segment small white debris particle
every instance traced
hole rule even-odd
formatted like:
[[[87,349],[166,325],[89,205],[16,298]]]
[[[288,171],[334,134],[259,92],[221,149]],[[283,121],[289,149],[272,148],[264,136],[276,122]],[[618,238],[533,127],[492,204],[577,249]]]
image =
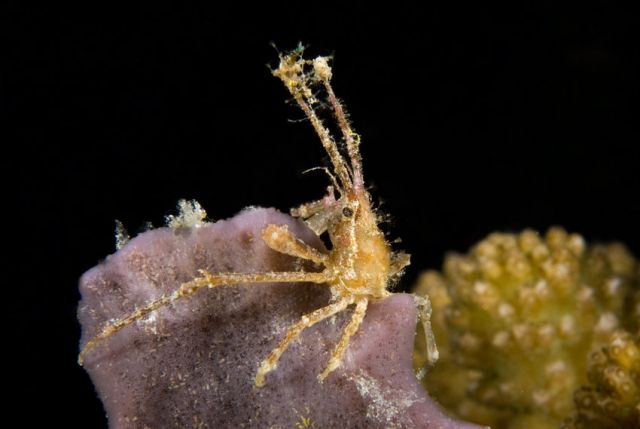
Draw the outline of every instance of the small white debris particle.
[[[328,64],[328,57],[317,57],[313,62],[313,66],[315,74],[323,81],[327,81],[331,80],[332,72],[331,68]]]
[[[119,250],[129,241],[130,237],[121,221],[115,220],[116,225],[115,230],[115,238],[116,242],[115,244],[116,250]]]
[[[197,201],[193,200],[189,201],[183,199],[178,202],[178,208],[179,212],[177,216],[171,215],[166,216],[166,225],[173,229],[184,228],[197,228],[205,224],[206,212]]]

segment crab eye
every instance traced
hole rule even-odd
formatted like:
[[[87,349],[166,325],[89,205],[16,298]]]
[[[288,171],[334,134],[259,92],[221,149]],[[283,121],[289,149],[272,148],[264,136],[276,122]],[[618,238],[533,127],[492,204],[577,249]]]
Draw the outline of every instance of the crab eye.
[[[342,214],[346,217],[352,217],[354,213],[352,209],[348,207],[344,207],[342,211]]]

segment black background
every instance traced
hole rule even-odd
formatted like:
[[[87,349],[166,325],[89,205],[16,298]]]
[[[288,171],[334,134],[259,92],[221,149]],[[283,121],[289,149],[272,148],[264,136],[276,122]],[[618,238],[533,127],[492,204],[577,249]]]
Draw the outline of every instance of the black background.
[[[75,319],[78,276],[114,250],[114,220],[119,219],[135,234],[148,220],[159,226],[181,197],[200,200],[212,219],[228,218],[247,205],[270,206],[283,210],[323,195],[327,180],[321,173],[301,174],[304,169],[326,164],[326,158],[308,122],[289,123],[303,116],[285,101],[289,95],[264,65],[278,63],[271,41],[285,51],[305,42],[309,56],[334,54],[334,89],[346,104],[356,130],[361,134],[365,174],[374,198],[393,219],[385,228],[413,258],[402,284],[408,289],[422,269],[439,267],[447,250],[463,251],[493,230],[519,231],[527,226],[542,230],[556,224],[583,234],[588,241],[621,240],[640,256],[640,181],[638,141],[638,52],[632,32],[638,17],[611,2],[571,7],[508,7],[423,5],[421,9],[394,2],[378,7],[362,1],[335,8],[323,2],[170,6],[154,3],[119,6],[111,4],[26,6],[8,2],[7,48],[2,55],[2,95],[6,188],[19,194],[6,202],[10,247],[18,252],[8,268],[20,277],[4,286],[18,296],[4,296],[11,320],[4,330],[18,340],[8,353],[16,360],[19,381],[10,393],[16,403],[35,405],[23,417],[31,428],[39,421],[69,427],[106,427],[102,408],[84,371],[75,364],[80,329]]]

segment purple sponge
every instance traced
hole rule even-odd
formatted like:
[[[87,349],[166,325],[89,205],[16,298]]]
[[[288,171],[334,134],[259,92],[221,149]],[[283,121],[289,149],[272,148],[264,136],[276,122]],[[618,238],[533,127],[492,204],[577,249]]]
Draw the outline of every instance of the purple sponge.
[[[255,387],[254,379],[258,366],[284,335],[288,327],[306,313],[329,303],[329,290],[322,285],[306,284],[251,284],[199,290],[194,296],[173,303],[131,325],[99,344],[86,356],[85,365],[105,406],[111,428],[332,428],[478,428],[447,417],[427,395],[414,375],[411,362],[416,320],[412,296],[400,294],[371,305],[361,327],[350,343],[342,366],[320,384],[316,376],[323,370],[349,316],[351,309],[304,331],[282,356],[278,368],[268,374],[264,388]],[[141,234],[104,262],[84,274],[80,283],[82,298],[79,307],[79,318],[83,327],[81,346],[98,333],[107,321],[121,317],[197,276],[198,268],[214,272],[255,272],[291,270],[299,268],[300,261],[269,249],[260,238],[260,232],[268,224],[285,224],[301,239],[318,248],[324,247],[319,239],[299,221],[272,209],[249,209],[228,220],[192,228],[161,228]]]

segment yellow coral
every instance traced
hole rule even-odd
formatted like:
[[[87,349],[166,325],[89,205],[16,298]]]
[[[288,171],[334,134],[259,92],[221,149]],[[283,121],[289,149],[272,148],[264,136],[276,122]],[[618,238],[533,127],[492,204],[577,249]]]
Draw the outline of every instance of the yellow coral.
[[[593,353],[589,361],[588,374],[588,385],[577,390],[575,394],[576,416],[564,424],[562,429],[596,429],[640,427],[640,342],[638,337],[634,338],[629,332],[621,330],[613,334],[608,345]]]
[[[529,229],[518,235],[495,233],[476,245],[468,255],[449,255],[446,259],[443,274],[428,272],[422,275],[414,292],[429,295],[433,306],[432,322],[441,357],[436,367],[429,371],[424,381],[430,393],[454,414],[465,419],[497,428],[556,428],[577,412],[573,397],[578,388],[589,383],[586,372],[593,373],[588,359],[592,352],[610,343],[620,328],[633,332],[638,328],[640,266],[621,244],[587,246],[580,235],[566,233],[562,228],[551,228],[543,238]],[[415,366],[420,368],[425,362],[424,344],[417,343]]]

